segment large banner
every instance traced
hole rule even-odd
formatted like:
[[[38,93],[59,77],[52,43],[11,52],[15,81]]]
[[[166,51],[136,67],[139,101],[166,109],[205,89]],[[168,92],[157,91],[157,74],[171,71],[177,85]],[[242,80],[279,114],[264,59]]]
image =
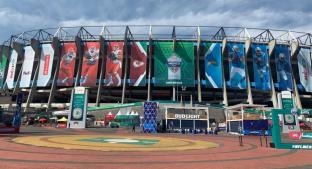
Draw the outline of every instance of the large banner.
[[[96,86],[98,69],[99,51],[100,47],[100,43],[98,42],[86,42],[85,44],[83,58],[82,70],[81,74],[80,85],[83,86],[91,87],[92,86]]]
[[[246,67],[245,61],[244,44],[234,43],[228,43],[227,46],[229,63],[230,79],[230,85],[229,83],[230,88],[246,89],[246,78],[245,65]]]
[[[8,57],[4,54],[6,53],[2,51],[2,54],[0,60],[0,91],[3,87],[4,77],[7,63],[7,59]]]
[[[106,86],[121,86],[122,79],[121,81],[123,58],[123,51],[124,43],[122,42],[109,42],[108,46],[108,50],[106,62],[106,66],[105,81]]]
[[[194,46],[192,42],[177,42],[175,51],[172,42],[155,42],[155,46],[154,59],[155,57],[154,64],[155,86],[182,86],[193,87],[195,86],[194,69],[195,69],[194,64]]]
[[[63,44],[63,48],[60,65],[58,77],[58,81],[57,82],[58,86],[72,86],[74,79],[74,71],[75,67],[76,53],[77,51],[76,44],[73,42],[69,43],[65,43]]]
[[[292,79],[290,59],[290,52],[287,45],[285,46],[279,45],[275,47],[275,59],[277,75],[278,87],[279,90],[286,90],[291,91],[293,87],[292,83]]]
[[[222,88],[222,65],[221,44],[219,43],[205,43],[204,45],[206,49],[205,58],[205,74],[207,81],[207,86],[211,88]]]
[[[48,85],[51,75],[52,71],[52,68],[54,56],[54,50],[51,44],[42,44],[42,49],[41,51],[39,71],[37,85],[39,87],[44,87]]]
[[[11,53],[11,57],[10,58],[8,70],[7,75],[6,81],[8,89],[13,89],[14,87],[14,80],[15,76],[16,66],[18,55],[18,53],[13,49]]]
[[[32,73],[34,60],[35,56],[35,52],[32,48],[31,46],[26,46],[24,49],[25,53],[24,54],[24,60],[22,68],[22,73],[20,82],[19,87],[24,88],[26,88],[30,86]]]
[[[312,74],[311,63],[311,59],[310,52],[311,52],[309,48],[301,48],[297,57],[298,61],[298,66],[299,72],[300,82],[304,88],[306,92],[312,92]]]
[[[252,47],[253,67],[254,72],[255,88],[261,90],[269,90],[271,89],[270,82],[270,75],[268,54],[267,45],[261,44],[253,44]]]
[[[130,71],[130,84],[133,86],[145,86],[146,82],[146,72],[147,54],[147,42],[136,42],[134,43],[133,43],[131,52]]]

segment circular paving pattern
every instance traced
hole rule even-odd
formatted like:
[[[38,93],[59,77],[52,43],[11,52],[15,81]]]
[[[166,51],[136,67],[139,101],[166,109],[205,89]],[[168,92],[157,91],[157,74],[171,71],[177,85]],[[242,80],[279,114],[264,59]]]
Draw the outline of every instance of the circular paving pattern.
[[[50,147],[68,149],[92,150],[107,151],[167,151],[188,150],[205,149],[218,147],[218,144],[212,142],[195,140],[182,139],[166,137],[167,138],[149,136],[148,138],[143,136],[130,136],[108,135],[102,136],[104,135],[59,135],[55,136],[35,136],[19,137],[12,140],[17,143],[30,145],[44,147]]]

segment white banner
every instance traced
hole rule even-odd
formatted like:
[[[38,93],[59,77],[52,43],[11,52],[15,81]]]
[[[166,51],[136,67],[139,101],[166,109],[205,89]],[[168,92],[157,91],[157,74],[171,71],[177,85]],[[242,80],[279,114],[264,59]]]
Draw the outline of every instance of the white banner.
[[[32,48],[31,46],[27,46],[23,49],[25,50],[24,56],[24,60],[22,68],[22,73],[20,82],[19,87],[23,88],[27,87],[26,88],[30,86],[31,79],[33,66],[35,54],[35,52]]]
[[[9,89],[13,89],[14,87],[14,80],[16,68],[17,58],[18,58],[18,54],[13,48],[11,55],[8,69],[6,81],[7,85]]]
[[[299,72],[300,82],[304,88],[306,92],[312,92],[312,73],[311,64],[310,49],[308,48],[301,48],[297,58],[298,60],[298,64]]]
[[[42,49],[41,51],[39,72],[38,77],[37,86],[40,87],[44,87],[48,85],[51,75],[53,62],[54,56],[54,50],[51,44],[42,44]]]

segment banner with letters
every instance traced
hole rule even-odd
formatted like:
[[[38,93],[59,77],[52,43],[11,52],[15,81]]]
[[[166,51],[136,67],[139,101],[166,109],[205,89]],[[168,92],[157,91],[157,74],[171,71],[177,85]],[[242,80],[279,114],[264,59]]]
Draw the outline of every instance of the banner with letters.
[[[15,85],[14,86],[14,82],[16,67],[18,57],[18,53],[13,49],[12,48],[10,60],[9,62],[7,75],[6,82],[8,89],[13,89]]]
[[[132,45],[131,53],[130,70],[130,82],[131,86],[145,86],[146,82],[146,72],[147,54],[147,42],[134,42]]]
[[[246,75],[245,66],[246,68],[245,59],[244,44],[236,43],[228,43],[227,46],[228,55],[229,63],[229,70],[230,76],[229,87],[235,89],[246,89]]]
[[[204,43],[205,51],[205,74],[207,82],[207,86],[211,88],[222,88],[223,84],[222,83],[222,62],[221,47],[221,43]]]
[[[4,78],[5,75],[5,72],[7,64],[8,57],[6,56],[5,52],[2,51],[1,57],[0,60],[0,91],[3,87],[4,80],[5,76]]]
[[[24,48],[24,59],[22,69],[22,73],[19,85],[19,87],[23,88],[27,88],[30,87],[31,80],[33,67],[35,55],[35,52],[31,46],[27,46],[25,47]]]
[[[94,86],[96,86],[98,69],[100,43],[98,42],[86,42],[84,48],[83,60],[81,76],[80,81],[80,85],[83,86],[89,87]]]
[[[123,54],[124,42],[109,42],[108,47],[106,63],[105,83],[106,86],[121,86],[122,81],[121,76],[122,78],[122,72],[123,58]]]
[[[52,70],[54,55],[54,50],[51,44],[42,44],[42,49],[41,51],[39,71],[37,83],[38,88],[39,87],[43,87],[47,86],[50,80],[51,74],[52,74]]]
[[[278,89],[282,91],[285,90],[291,91],[293,89],[292,76],[292,72],[290,58],[290,52],[288,46],[282,45],[277,45],[275,48],[275,60],[277,76],[278,85]]]
[[[176,48],[174,49],[172,42],[155,42],[154,55],[154,66],[155,86],[178,86],[195,87],[195,80],[194,51],[194,46],[192,42],[176,42]]]
[[[253,64],[253,68],[255,84],[255,88],[261,90],[269,90],[271,89],[270,82],[270,76],[269,63],[268,50],[268,46],[263,44],[252,44],[252,52]]]
[[[298,62],[298,66],[299,72],[300,82],[306,92],[312,92],[312,74],[311,61],[311,57],[310,52],[311,54],[310,48],[300,48],[300,50],[297,57]]]
[[[76,44],[73,42],[69,42],[71,43],[64,43],[62,53],[60,65],[58,76],[58,80],[57,82],[58,86],[72,86],[74,81],[74,73],[76,57],[77,49]]]

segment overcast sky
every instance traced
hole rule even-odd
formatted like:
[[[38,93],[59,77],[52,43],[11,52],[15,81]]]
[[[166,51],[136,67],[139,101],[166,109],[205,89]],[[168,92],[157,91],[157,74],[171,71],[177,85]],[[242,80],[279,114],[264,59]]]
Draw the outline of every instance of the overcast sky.
[[[96,25],[119,24],[160,24],[183,25],[203,25],[259,27],[265,28],[288,29],[300,31],[311,32],[312,26],[312,0],[0,0],[0,39],[1,43],[10,37],[10,35],[33,29],[63,26]]]

